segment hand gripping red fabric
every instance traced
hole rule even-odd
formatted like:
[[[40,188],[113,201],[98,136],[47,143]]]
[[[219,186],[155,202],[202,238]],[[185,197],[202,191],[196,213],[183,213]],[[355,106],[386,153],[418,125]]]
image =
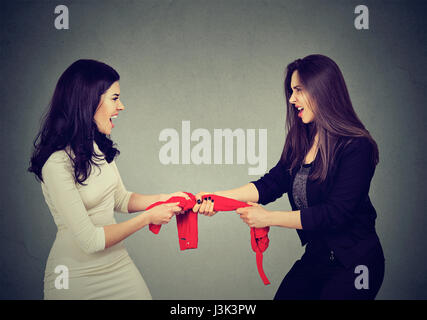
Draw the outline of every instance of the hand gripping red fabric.
[[[193,194],[185,192],[190,198],[189,200],[183,197],[172,197],[165,201],[160,201],[152,204],[145,209],[148,210],[163,203],[172,203],[179,202],[178,206],[185,210],[190,210],[187,214],[182,214],[176,215],[177,223],[178,235],[180,250],[192,249],[197,248],[198,240],[198,213],[191,210],[193,208],[196,202],[196,198]],[[157,235],[160,231],[161,225],[150,224],[149,227],[150,231]]]
[[[192,210],[186,214],[176,215],[180,250],[197,248],[198,238],[198,222],[197,224],[198,213],[194,213]],[[262,280],[265,285],[271,284],[270,283],[264,272],[262,263],[263,259],[263,252],[268,248],[269,242],[268,234],[269,230],[269,226],[262,228],[251,228],[251,245],[252,249],[256,254],[257,269]],[[216,195],[209,194],[203,196],[202,199],[210,197],[214,200],[214,211],[233,211],[242,207],[250,207],[247,203]],[[165,203],[170,203],[179,202],[178,206],[179,206],[184,210],[192,209],[196,203],[195,195],[185,192],[191,198],[188,200],[183,197],[172,197],[165,201],[157,202],[149,206],[146,210],[148,210],[155,206]],[[153,233],[158,234],[162,226],[150,224],[149,228]]]

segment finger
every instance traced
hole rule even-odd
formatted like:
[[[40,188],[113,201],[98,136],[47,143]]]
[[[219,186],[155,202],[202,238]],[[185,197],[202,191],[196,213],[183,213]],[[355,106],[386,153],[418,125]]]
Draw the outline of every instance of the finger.
[[[237,210],[236,208],[236,213],[241,214],[243,214],[247,212],[247,209],[245,208],[238,208]]]
[[[188,194],[183,192],[182,193],[186,200],[190,200],[190,198]]]
[[[201,199],[197,199],[196,202],[196,203],[193,208],[193,212],[198,212],[201,206]]]
[[[177,196],[182,197],[183,197],[187,200],[191,199],[190,198],[186,193],[182,192],[177,192]]]
[[[205,215],[209,216],[213,211],[213,205],[211,196],[207,196],[206,199],[206,204]]]
[[[213,212],[208,215],[211,216],[212,216],[216,214],[217,212],[218,211],[213,211]]]
[[[214,204],[214,202],[212,198],[210,201],[208,200],[207,208],[207,212],[208,216],[211,216],[213,212]]]
[[[173,207],[172,206],[171,211],[175,213],[183,211],[182,210],[182,208],[178,206],[174,206],[176,207]]]
[[[214,199],[211,199],[212,203],[212,207],[211,212],[209,215],[210,216],[212,216],[216,214],[218,212],[214,210],[215,206]]]
[[[167,216],[169,217],[165,217],[162,221],[161,224],[166,224],[170,222],[171,218],[172,217]]]
[[[197,201],[197,199],[200,199],[202,202],[205,197],[205,195],[211,194],[212,193],[202,191],[200,192],[195,195]]]
[[[173,203],[168,203],[164,204],[165,206],[170,207],[176,206],[181,202],[175,202]]]
[[[207,201],[206,199],[203,199],[201,206],[199,210],[199,213],[205,214],[206,211]]]
[[[248,202],[246,203],[252,206],[259,206],[259,204],[254,202]]]

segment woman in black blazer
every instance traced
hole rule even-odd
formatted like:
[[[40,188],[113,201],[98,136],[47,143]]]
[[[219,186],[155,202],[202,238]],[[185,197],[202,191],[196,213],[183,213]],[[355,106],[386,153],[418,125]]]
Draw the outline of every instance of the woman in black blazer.
[[[287,135],[281,158],[273,169],[258,180],[235,189],[213,192],[219,195],[249,202],[253,206],[236,210],[243,221],[251,227],[277,226],[296,229],[302,244],[306,246],[305,252],[286,275],[276,293],[275,299],[374,299],[380,288],[384,277],[384,257],[381,245],[375,230],[376,212],[369,198],[370,183],[379,160],[377,145],[354,111],[342,73],[334,61],[324,55],[309,55],[288,65],[284,86],[287,103]],[[265,205],[281,197],[286,192],[293,211],[268,211],[258,204]],[[192,210],[211,216],[216,213],[213,209],[213,203],[203,201]],[[200,199],[204,192],[200,192],[196,197]]]

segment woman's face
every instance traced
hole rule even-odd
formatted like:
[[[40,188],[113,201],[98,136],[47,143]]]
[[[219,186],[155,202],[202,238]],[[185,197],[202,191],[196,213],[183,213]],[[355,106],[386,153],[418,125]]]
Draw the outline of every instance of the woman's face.
[[[111,119],[112,117],[117,118],[119,111],[126,109],[119,98],[120,94],[120,86],[118,81],[115,81],[105,93],[101,96],[99,105],[94,116],[94,119],[97,125],[99,132],[109,135],[114,127],[114,125]]]
[[[314,119],[314,114],[312,111],[313,104],[310,101],[308,94],[305,90],[300,80],[299,75],[296,69],[291,76],[291,86],[292,94],[289,100],[290,103],[293,104],[296,109],[302,109],[300,110],[296,110],[297,114],[298,112],[298,117],[302,118],[303,123],[311,123]]]

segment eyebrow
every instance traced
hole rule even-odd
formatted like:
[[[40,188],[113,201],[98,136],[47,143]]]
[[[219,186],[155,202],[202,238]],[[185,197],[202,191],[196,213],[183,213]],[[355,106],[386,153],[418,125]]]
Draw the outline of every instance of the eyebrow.
[[[116,93],[111,96],[117,96],[117,97],[121,95]]]

